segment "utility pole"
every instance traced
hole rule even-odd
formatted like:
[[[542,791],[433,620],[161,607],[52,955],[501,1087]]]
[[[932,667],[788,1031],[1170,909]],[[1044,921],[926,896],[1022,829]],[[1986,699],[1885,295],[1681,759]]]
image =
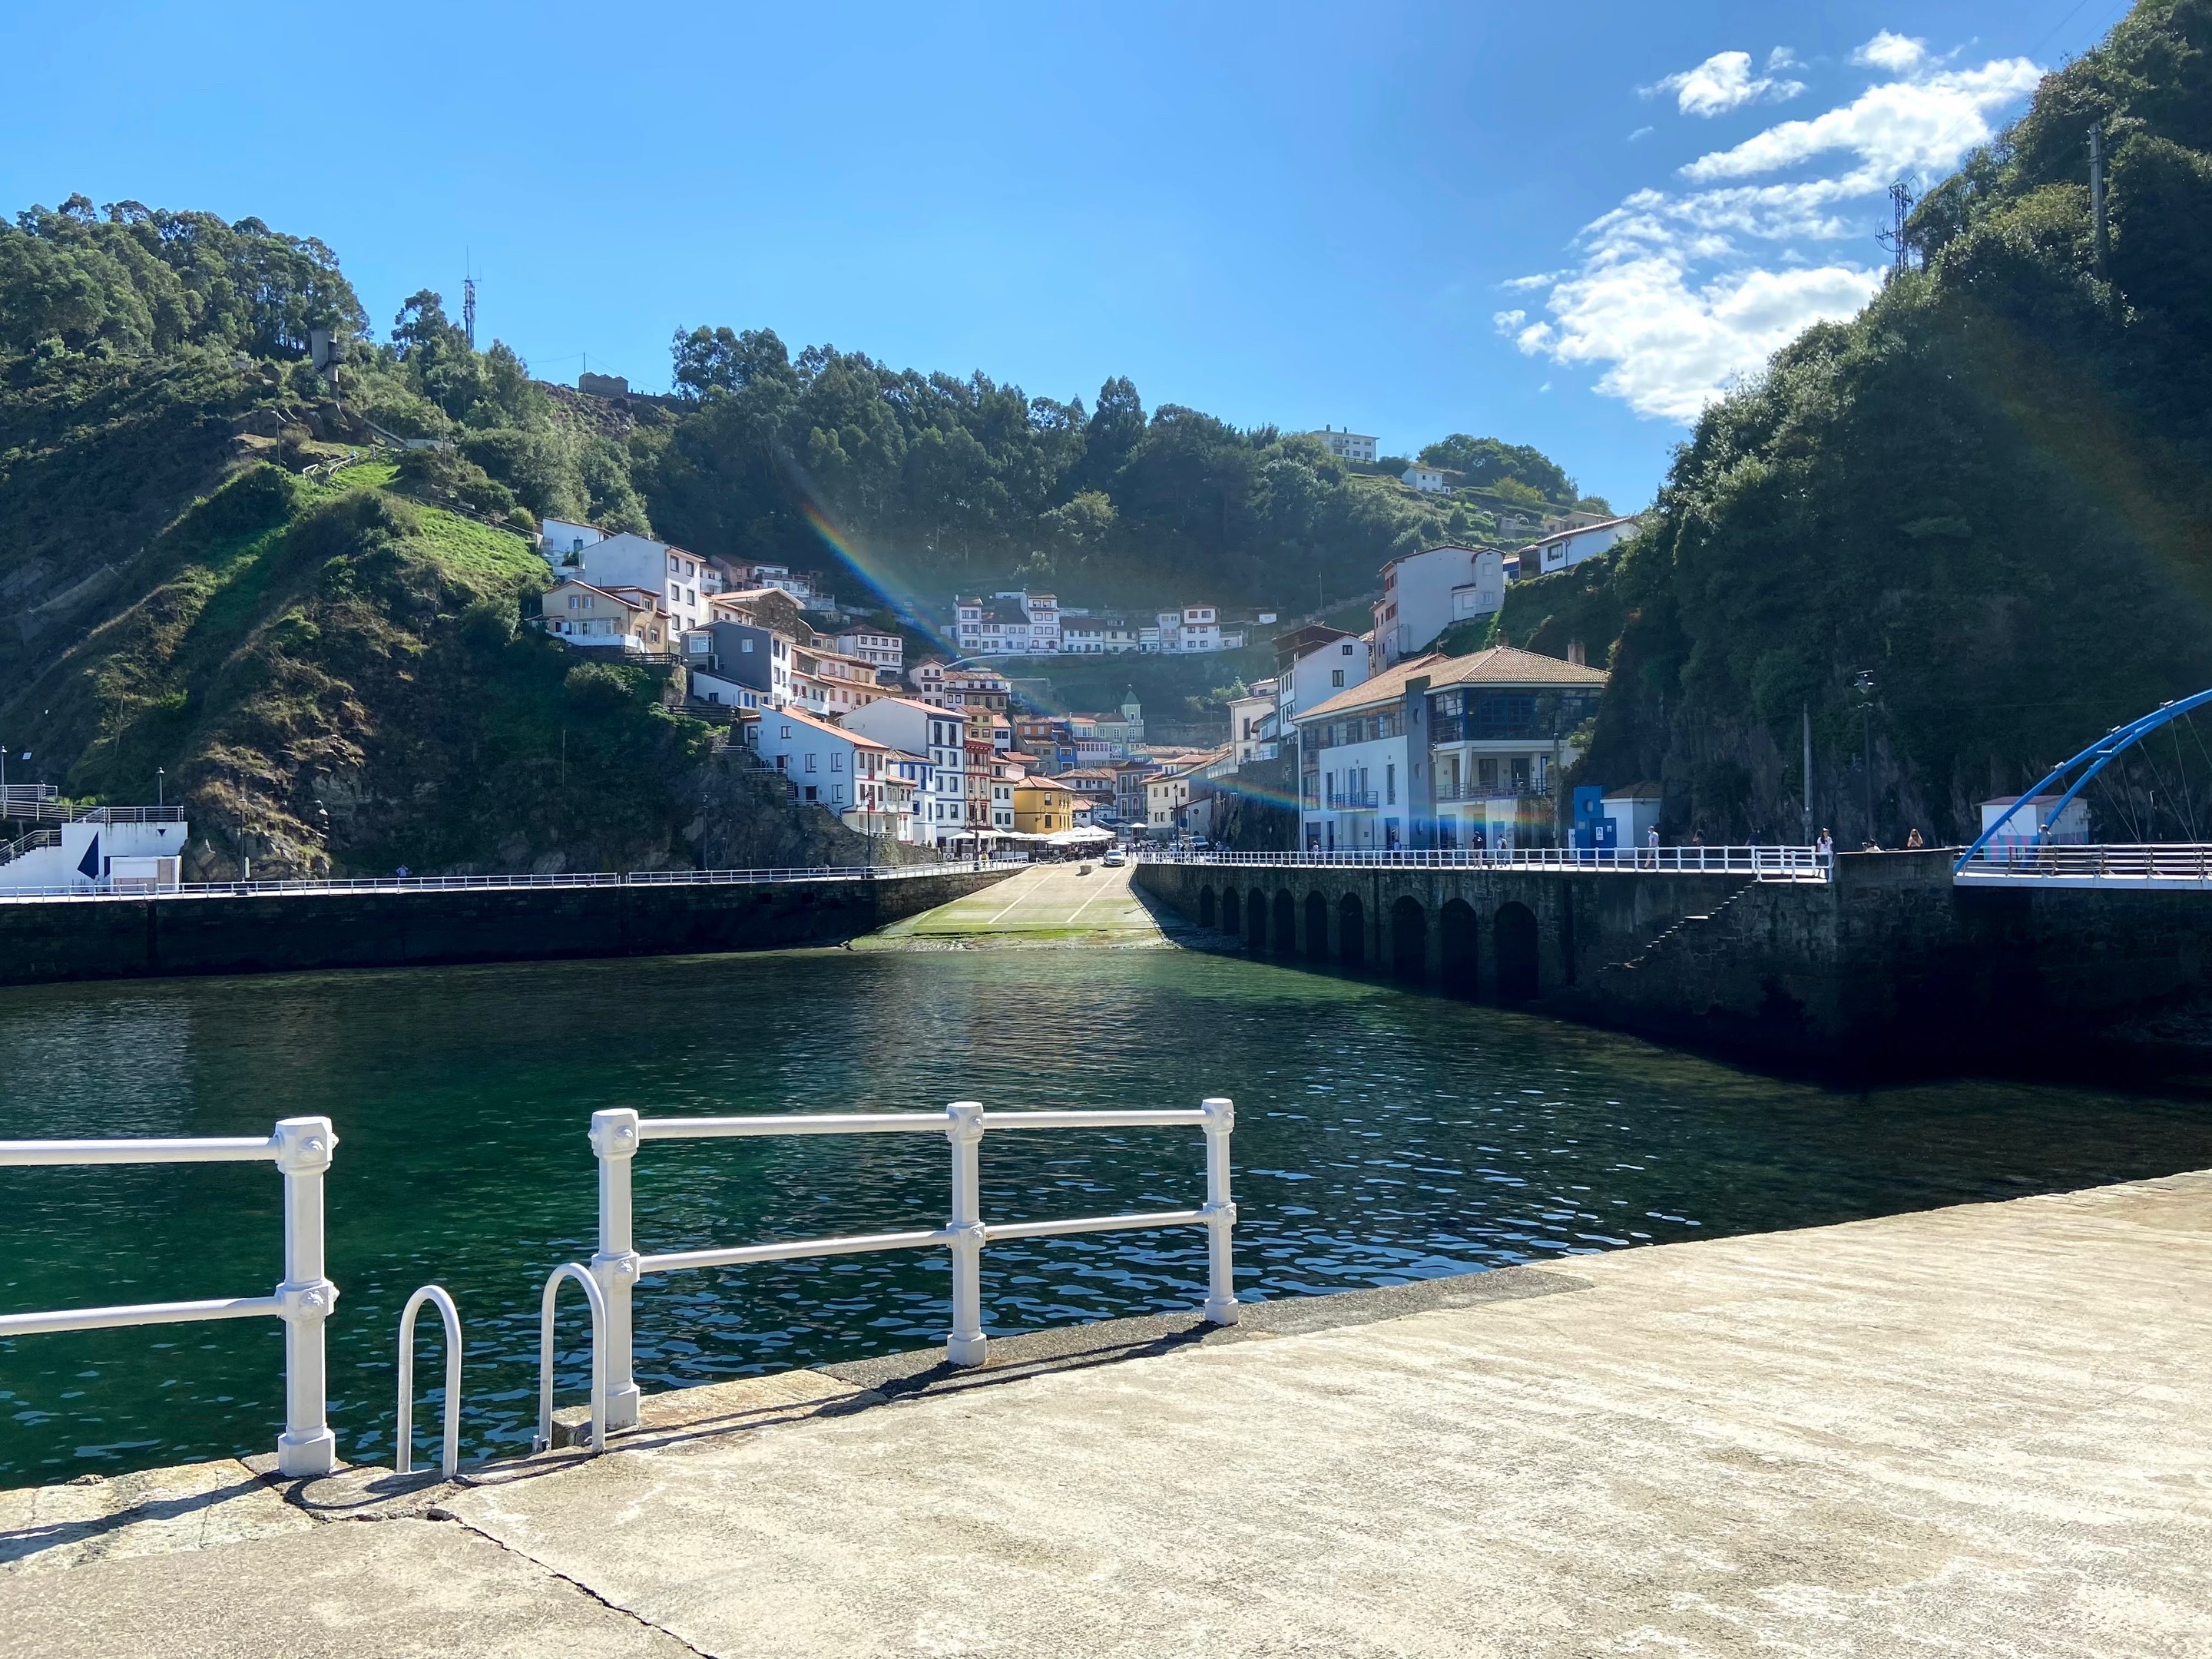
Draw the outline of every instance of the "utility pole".
[[[1802,817],[1804,844],[1810,846],[1814,841],[1813,769],[1812,738],[1808,702],[1802,710],[1803,775]]]
[[[1876,845],[1874,813],[1874,787],[1871,761],[1871,709],[1875,684],[1875,676],[1870,670],[1861,670],[1854,676],[1853,685],[1861,696],[1862,702],[1866,828],[1866,844],[1870,847]]]
[[[476,347],[477,285],[470,262],[465,254],[464,327],[467,343],[472,352]]]
[[[2090,204],[2092,213],[2095,273],[2100,281],[2107,280],[2108,246],[2106,202],[2105,156],[2101,122],[2093,123],[2088,131]]]

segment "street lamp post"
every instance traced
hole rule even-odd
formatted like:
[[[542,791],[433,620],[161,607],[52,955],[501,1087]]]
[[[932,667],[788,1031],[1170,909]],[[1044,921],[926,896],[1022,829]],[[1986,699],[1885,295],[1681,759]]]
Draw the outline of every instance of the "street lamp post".
[[[1875,845],[1873,777],[1871,761],[1871,710],[1875,685],[1875,677],[1871,670],[1860,670],[1854,675],[1852,684],[1862,698],[1863,733],[1866,823],[1866,842],[1869,846]]]
[[[165,769],[157,768],[156,776],[157,783],[157,810],[165,806]]]

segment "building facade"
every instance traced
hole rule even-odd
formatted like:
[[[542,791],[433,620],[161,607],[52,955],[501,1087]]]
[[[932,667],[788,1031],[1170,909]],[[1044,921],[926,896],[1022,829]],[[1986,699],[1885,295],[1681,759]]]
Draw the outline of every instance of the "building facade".
[[[559,582],[542,597],[540,623],[544,630],[572,647],[659,653],[676,649],[675,629],[655,591],[635,586],[604,587],[572,577]]]
[[[1424,652],[1444,631],[1456,623],[1488,616],[1501,609],[1506,581],[1504,555],[1498,550],[1446,544],[1395,560],[1382,568],[1382,592],[1373,606],[1372,667],[1377,672]]]
[[[860,733],[826,722],[794,707],[764,714],[757,721],[748,722],[747,730],[763,761],[783,775],[793,801],[822,805],[840,817],[850,809],[876,813],[884,811],[889,747]]]
[[[912,763],[901,764],[900,770],[908,772],[915,763],[926,769],[916,780],[921,787],[915,799],[916,840],[922,844],[940,847],[965,832],[967,823],[966,718],[963,714],[896,696],[883,696],[845,717],[845,727],[884,744],[895,754],[912,757]]]
[[[1557,797],[1558,779],[1578,756],[1574,736],[1593,716],[1607,677],[1600,670],[1503,646],[1458,658],[1429,656],[1409,659],[1299,714],[1302,838],[1308,848],[1489,848],[1559,844],[1565,834]]]

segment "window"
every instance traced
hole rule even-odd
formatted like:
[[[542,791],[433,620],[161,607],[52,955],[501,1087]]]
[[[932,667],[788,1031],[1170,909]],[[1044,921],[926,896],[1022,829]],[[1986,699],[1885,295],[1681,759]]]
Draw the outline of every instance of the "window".
[[[833,753],[831,757],[831,771],[836,772],[842,770],[843,756],[840,753]]]
[[[805,770],[810,773],[814,772],[817,769],[817,757],[810,751],[805,757]]]
[[[1344,686],[1346,678],[1346,671],[1340,668],[1332,671],[1331,683],[1333,687],[1340,688]]]
[[[752,653],[754,647],[754,641],[750,638],[742,638],[740,643],[741,653]]]

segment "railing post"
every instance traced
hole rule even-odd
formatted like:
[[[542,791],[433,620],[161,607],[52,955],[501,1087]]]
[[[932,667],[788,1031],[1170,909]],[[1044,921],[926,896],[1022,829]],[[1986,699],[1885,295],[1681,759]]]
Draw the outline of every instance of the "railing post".
[[[1206,1200],[1202,1210],[1208,1228],[1209,1293],[1203,1308],[1206,1317],[1212,1323],[1224,1326],[1237,1323],[1238,1311],[1233,1281],[1232,1232],[1237,1213],[1231,1195],[1229,1152],[1233,1121],[1233,1102],[1228,1097],[1211,1097],[1203,1101],[1206,1154]]]
[[[952,1281],[951,1323],[946,1346],[947,1363],[956,1366],[981,1366],[988,1358],[988,1342],[981,1325],[980,1260],[986,1234],[980,1215],[980,1143],[983,1134],[981,1103],[954,1102],[946,1108],[946,1132],[951,1152],[951,1213],[948,1227]]]
[[[606,1422],[610,1430],[635,1428],[640,1421],[640,1391],[634,1379],[632,1294],[639,1275],[639,1256],[633,1245],[632,1164],[640,1142],[639,1113],[631,1108],[594,1111],[589,1135],[599,1168],[599,1247],[590,1263],[590,1273],[599,1286],[605,1306]]]
[[[283,1120],[275,1126],[276,1162],[284,1182],[284,1278],[275,1291],[286,1331],[286,1427],[277,1444],[278,1473],[289,1479],[328,1475],[335,1467],[335,1436],[325,1422],[326,1376],[324,1323],[337,1300],[337,1287],[325,1276],[324,1175],[331,1166],[337,1139],[329,1117],[308,1116]]]

